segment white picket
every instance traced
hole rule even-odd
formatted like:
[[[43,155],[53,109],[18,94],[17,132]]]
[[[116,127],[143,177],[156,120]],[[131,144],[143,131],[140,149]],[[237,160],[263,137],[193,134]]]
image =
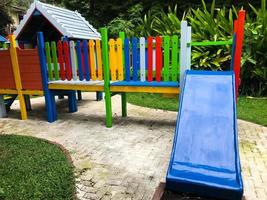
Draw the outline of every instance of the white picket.
[[[145,43],[145,39],[146,38],[142,37],[140,39],[140,79],[142,82],[146,81],[146,65],[145,61],[146,63],[145,56],[146,58],[145,54],[145,50],[146,48]]]
[[[74,41],[70,41],[70,52],[71,62],[72,74],[73,80],[75,80],[76,82],[77,78],[77,66],[76,57],[77,59],[76,54],[75,47],[75,43]]]

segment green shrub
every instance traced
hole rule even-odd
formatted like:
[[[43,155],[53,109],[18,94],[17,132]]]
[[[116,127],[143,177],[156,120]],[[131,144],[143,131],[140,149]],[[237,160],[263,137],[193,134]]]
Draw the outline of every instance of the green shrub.
[[[251,5],[250,5],[253,11],[257,18],[251,18],[248,14],[247,16],[245,30],[245,39],[243,51],[243,55],[241,73],[242,82],[241,83],[241,92],[244,94],[256,96],[267,96],[267,19],[266,0],[261,0],[261,8],[257,10]]]
[[[250,6],[252,11],[247,13],[245,28],[245,35],[243,49],[241,75],[241,94],[257,96],[267,96],[267,21],[266,0],[261,0],[261,8],[257,9],[251,5]],[[208,9],[205,2],[206,1],[202,0],[202,7],[195,9],[192,8],[185,12],[182,18],[186,19],[192,27],[192,41],[225,41],[232,38],[233,26],[233,21],[237,16],[237,9],[234,7],[227,9],[226,7],[216,8],[215,0],[214,0]],[[169,35],[180,34],[180,20],[177,16],[177,10],[176,6],[173,10],[171,9],[166,13],[161,10],[156,12],[149,11],[144,17],[138,28],[135,28],[134,34],[139,35],[141,34],[145,36],[152,35]],[[196,47],[192,48],[192,67],[195,68],[209,70],[229,70],[231,58],[231,46],[211,46],[209,47]]]
[[[126,35],[130,37],[133,36],[136,31],[135,27],[140,27],[140,25],[142,21],[141,15],[143,10],[143,6],[141,4],[137,4],[132,7],[131,7],[127,10],[126,14],[121,14],[117,17],[109,22],[107,26],[108,29],[110,34],[114,36],[115,35],[119,33],[120,31],[124,31],[126,34]]]

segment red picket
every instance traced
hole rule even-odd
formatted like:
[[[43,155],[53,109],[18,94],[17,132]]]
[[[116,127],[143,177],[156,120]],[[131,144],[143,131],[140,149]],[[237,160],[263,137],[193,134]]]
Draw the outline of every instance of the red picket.
[[[65,59],[64,58],[65,62],[66,72],[67,80],[71,80],[72,78],[72,72],[70,62],[69,46],[69,45],[68,41],[64,41],[63,44],[64,57]]]
[[[147,47],[148,51],[148,80],[147,78],[148,82],[151,82],[153,79],[153,37],[149,36],[151,37],[148,37],[147,41],[148,43]]]
[[[63,51],[62,42],[60,41],[58,41],[57,44],[58,57],[58,61],[60,66],[60,74],[61,80],[65,80],[66,78],[66,76],[64,66],[64,62],[63,53],[62,49]]]
[[[156,39],[156,81],[159,82],[161,81],[161,77],[162,63],[162,47],[161,49],[162,42],[162,38],[159,36],[157,36]]]

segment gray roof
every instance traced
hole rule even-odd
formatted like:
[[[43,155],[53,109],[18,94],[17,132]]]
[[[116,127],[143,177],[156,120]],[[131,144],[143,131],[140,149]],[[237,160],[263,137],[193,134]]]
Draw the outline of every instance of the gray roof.
[[[37,10],[56,28],[61,34],[70,38],[79,39],[100,39],[100,35],[97,31],[97,30],[93,28],[93,26],[89,24],[81,14],[76,11],[73,11],[48,4],[43,3],[39,1],[35,0],[27,11],[26,15],[24,15],[23,19],[18,26],[16,31],[14,33],[16,38],[18,37],[23,30],[23,28],[36,10]]]

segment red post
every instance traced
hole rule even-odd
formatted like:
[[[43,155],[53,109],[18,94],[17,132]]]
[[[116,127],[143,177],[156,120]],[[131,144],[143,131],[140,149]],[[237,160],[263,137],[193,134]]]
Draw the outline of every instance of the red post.
[[[242,49],[244,34],[245,13],[245,11],[244,10],[240,10],[238,14],[238,20],[235,21],[234,26],[234,31],[236,34],[236,46],[234,56],[234,70],[235,74],[236,92],[236,99],[238,96],[238,89],[241,81],[240,77],[241,59],[242,53]]]

